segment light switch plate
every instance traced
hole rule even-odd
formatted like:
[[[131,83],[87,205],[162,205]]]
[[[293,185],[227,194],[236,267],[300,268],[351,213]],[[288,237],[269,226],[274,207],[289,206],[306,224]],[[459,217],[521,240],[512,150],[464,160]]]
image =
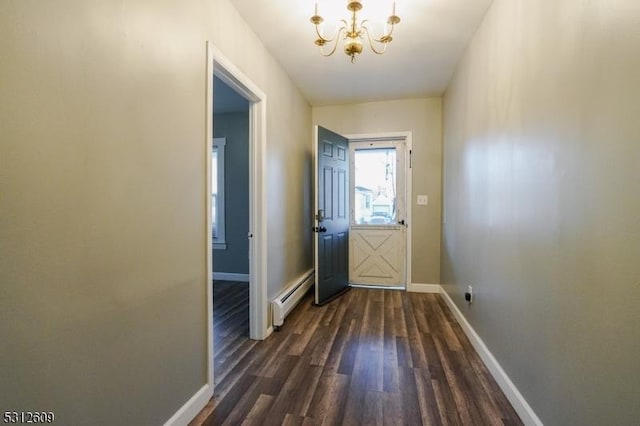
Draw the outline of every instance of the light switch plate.
[[[428,196],[426,195],[418,195],[417,198],[417,205],[424,205],[424,206],[428,205]]]

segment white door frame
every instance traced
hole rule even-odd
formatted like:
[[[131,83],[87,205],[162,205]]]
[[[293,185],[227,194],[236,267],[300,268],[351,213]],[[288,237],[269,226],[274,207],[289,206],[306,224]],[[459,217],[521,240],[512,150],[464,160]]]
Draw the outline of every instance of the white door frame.
[[[406,281],[405,288],[407,292],[410,289],[412,281],[411,271],[412,257],[411,243],[412,239],[412,167],[411,159],[412,145],[412,131],[357,134],[344,135],[351,142],[399,141],[405,141],[405,191],[406,229]]]
[[[267,266],[266,255],[267,251],[266,203],[265,149],[266,143],[266,94],[222,54],[211,42],[207,42],[206,111],[206,186],[205,190],[206,210],[205,214],[206,224],[206,281],[207,315],[207,354],[208,383],[213,389],[213,305],[212,301],[213,293],[211,219],[211,157],[213,134],[213,75],[219,78],[250,102],[249,119],[249,174],[249,248],[250,252],[249,271],[250,282],[249,286],[250,322],[250,339],[261,340],[268,336],[267,299]]]

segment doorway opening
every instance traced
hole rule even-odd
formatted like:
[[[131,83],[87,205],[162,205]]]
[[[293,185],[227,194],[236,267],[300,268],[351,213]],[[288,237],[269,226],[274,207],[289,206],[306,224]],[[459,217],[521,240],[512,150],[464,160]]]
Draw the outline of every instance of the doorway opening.
[[[256,86],[216,48],[208,41],[207,46],[206,123],[206,243],[207,352],[208,392],[213,392],[214,380],[214,332],[213,317],[214,279],[226,281],[229,286],[241,279],[247,282],[249,301],[248,317],[249,339],[261,340],[267,337],[266,250],[266,218],[263,212],[266,208],[264,169],[264,149],[266,137],[266,95]],[[230,117],[245,124],[246,147],[232,146],[231,136],[213,133],[227,127],[232,128],[232,124],[223,124],[219,114],[225,114],[219,95],[229,97],[226,102],[234,102],[245,107],[244,116]],[[244,172],[233,178],[226,171],[239,171],[238,161],[245,162]],[[229,208],[242,205],[245,209],[244,216],[237,220],[238,212]],[[242,191],[232,186],[238,183],[236,179],[244,180]],[[235,111],[226,111],[232,116]],[[239,154],[233,162],[229,160]],[[232,268],[224,271],[218,268]]]
[[[250,332],[249,285],[250,280],[249,267],[250,262],[249,239],[250,230],[249,219],[249,116],[250,102],[239,94],[217,76],[214,69],[213,96],[213,142],[211,164],[211,195],[213,258],[213,314],[214,362],[217,382],[223,379],[233,365],[229,360],[234,358],[235,353],[250,344],[249,339]]]

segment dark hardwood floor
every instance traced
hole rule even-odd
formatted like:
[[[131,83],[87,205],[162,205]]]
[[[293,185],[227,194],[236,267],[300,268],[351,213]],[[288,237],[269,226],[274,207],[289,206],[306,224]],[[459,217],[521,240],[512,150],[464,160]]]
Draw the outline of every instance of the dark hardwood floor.
[[[220,334],[215,336],[215,395],[191,425],[249,424],[358,425],[518,425],[522,423],[474,350],[440,295],[378,290],[354,289],[333,302],[322,307],[312,307],[310,295],[289,315],[281,331],[260,342],[250,341],[240,344],[228,327],[220,325]],[[230,309],[213,317],[222,324],[233,315]]]
[[[214,378],[216,387],[220,384],[237,363],[256,345],[257,341],[249,340],[249,283],[239,282],[221,281],[215,280],[213,286],[213,314],[214,336]]]

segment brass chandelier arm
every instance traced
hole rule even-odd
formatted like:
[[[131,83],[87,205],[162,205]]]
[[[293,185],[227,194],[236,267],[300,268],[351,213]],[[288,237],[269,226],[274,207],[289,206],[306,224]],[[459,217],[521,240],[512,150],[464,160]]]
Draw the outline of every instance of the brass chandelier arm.
[[[372,36],[369,37],[369,39],[377,42],[386,44],[391,42],[394,38],[390,36],[393,34],[393,30],[396,26],[397,22],[392,20],[393,16],[390,16],[388,22],[391,26],[388,33],[384,34],[380,38],[376,38]],[[369,28],[365,24],[370,21],[366,18],[360,25],[365,31],[369,32]],[[400,20],[398,18],[398,23]]]
[[[344,25],[341,28],[337,29],[333,37],[334,38],[326,38],[320,33],[319,28],[319,23],[315,24],[315,29],[318,39],[325,43],[329,43],[334,41],[337,37],[339,34],[341,30],[346,29],[347,23],[343,18],[340,22]]]
[[[334,40],[332,39],[327,39],[323,37],[320,32],[318,27],[320,26],[317,23],[315,26],[315,30],[319,40],[321,40],[324,42],[330,42]]]
[[[369,42],[370,49],[376,54],[381,55],[385,53],[388,42],[383,41],[384,37],[389,37],[390,35],[386,35],[379,39],[372,37],[370,30],[366,27],[365,22],[367,21],[362,21],[361,27],[367,35]],[[374,43],[381,43],[383,47],[382,50],[377,50]]]
[[[323,43],[319,45],[320,49],[320,54],[323,56],[330,56],[334,54],[337,49],[339,38],[340,33],[341,33],[347,29],[346,25],[346,21],[342,21],[345,25],[341,26],[336,32],[333,38],[331,39],[325,39],[320,36],[323,41]],[[323,51],[323,47],[326,41],[327,42],[332,42],[333,40],[333,47],[330,52],[326,53]]]
[[[324,38],[324,36],[320,33],[319,28],[320,23],[317,23],[313,26],[315,26],[316,36],[317,34],[318,39],[323,41],[324,42],[331,42],[335,39],[331,38],[331,39]]]

